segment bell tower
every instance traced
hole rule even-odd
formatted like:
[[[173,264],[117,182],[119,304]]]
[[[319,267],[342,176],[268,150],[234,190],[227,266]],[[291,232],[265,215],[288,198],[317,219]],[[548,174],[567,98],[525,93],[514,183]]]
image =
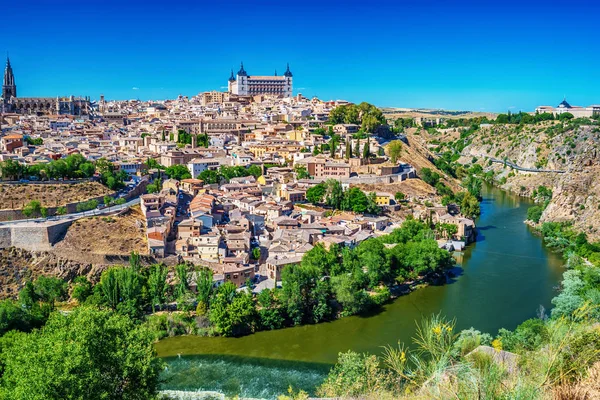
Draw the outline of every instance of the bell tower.
[[[12,97],[17,97],[17,93],[15,81],[13,71],[11,66],[9,57],[7,55],[7,60],[5,69],[3,82],[2,89],[2,96],[5,101],[9,101]]]

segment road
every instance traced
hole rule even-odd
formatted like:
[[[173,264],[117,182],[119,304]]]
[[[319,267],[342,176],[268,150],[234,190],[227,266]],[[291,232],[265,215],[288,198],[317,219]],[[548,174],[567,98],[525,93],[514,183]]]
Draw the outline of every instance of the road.
[[[54,216],[46,218],[35,218],[10,221],[0,222],[0,226],[8,226],[6,225],[14,226],[20,224],[35,222],[37,223],[65,221],[69,220],[73,221],[81,218],[94,216],[103,215],[120,211],[134,205],[139,204],[140,200],[138,197],[121,205],[116,205],[105,208],[69,214],[58,216]]]
[[[567,172],[566,171],[558,170],[548,170],[531,168],[527,168],[519,166],[507,160],[502,160],[491,157],[485,154],[463,154],[459,154],[464,157],[473,157],[473,156],[481,158],[482,157],[489,159],[491,162],[496,163],[505,164],[507,166],[520,171],[538,173],[558,173],[562,174]],[[438,157],[443,156],[439,153],[433,153]]]

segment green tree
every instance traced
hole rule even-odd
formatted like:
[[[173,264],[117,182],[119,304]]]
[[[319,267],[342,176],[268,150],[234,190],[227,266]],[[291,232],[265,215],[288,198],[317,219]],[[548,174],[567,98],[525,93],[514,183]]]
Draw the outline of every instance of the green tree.
[[[109,206],[113,203],[113,198],[111,196],[105,195],[103,199],[103,204],[108,207]]]
[[[370,143],[368,139],[367,140],[364,146],[363,147],[363,158],[365,159],[369,158],[371,154],[370,149]]]
[[[76,299],[79,304],[83,304],[88,297],[93,293],[92,286],[91,282],[84,276],[79,276],[74,279],[72,287],[72,291],[71,296]]]
[[[189,281],[188,268],[186,264],[178,264],[175,268],[175,274],[177,278],[177,282],[175,285],[175,294],[177,298],[183,297],[189,290]]]
[[[346,159],[350,159],[353,156],[352,151],[351,141],[349,137],[347,138],[346,139],[346,146],[345,155]]]
[[[20,179],[23,175],[25,171],[25,167],[17,161],[11,159],[7,159],[7,160],[0,163],[0,169],[3,178],[8,178],[11,180],[16,180]]]
[[[341,182],[334,179],[330,179],[325,182],[326,188],[326,204],[331,207],[335,209],[341,209],[341,206],[344,199],[344,192],[342,187]]]
[[[57,400],[68,399],[98,400],[103,399],[140,400],[155,398],[159,387],[159,375],[163,368],[163,362],[157,358],[153,345],[153,335],[141,326],[137,326],[126,317],[107,311],[101,311],[88,308],[78,308],[68,315],[54,313],[43,330],[15,336],[13,342],[2,350],[6,356],[0,391],[0,398],[7,399]]]
[[[422,180],[426,182],[428,184],[435,187],[435,186],[439,181],[441,177],[438,173],[433,171],[429,168],[422,168],[421,170]]]
[[[166,300],[166,295],[168,287],[166,279],[167,279],[168,269],[164,265],[160,264],[155,264],[150,267],[147,281],[147,285],[148,293],[151,303],[152,311],[155,312],[155,305],[162,305]]]
[[[326,192],[326,186],[324,183],[320,183],[308,189],[306,193],[306,200],[313,204],[320,204],[323,200],[325,196]]]
[[[354,151],[354,155],[357,157],[360,157],[360,139],[357,139],[355,145]]]
[[[307,170],[306,166],[298,164],[294,168],[294,170],[296,174],[297,179],[308,179],[311,177],[310,176]]]
[[[224,336],[238,336],[247,334],[253,331],[256,321],[256,311],[252,297],[252,294],[248,291],[243,291],[237,292],[235,284],[227,282],[220,286],[212,300],[209,312],[209,318],[218,333]]]
[[[198,304],[203,304],[205,309],[208,308],[211,295],[213,291],[213,275],[212,271],[208,268],[203,268],[195,272],[196,276],[197,298]]]
[[[395,196],[395,200],[399,202],[404,200],[406,196],[405,195],[404,193],[400,192],[396,192],[394,198]]]
[[[66,297],[68,284],[60,278],[52,277],[48,277],[41,275],[43,276],[38,277],[34,283],[35,291],[38,299],[54,308],[54,305],[57,300],[64,300]]]
[[[468,218],[472,218],[476,217],[480,215],[480,207],[478,199],[470,193],[466,192],[462,197],[460,204],[460,209],[462,214]]]
[[[22,210],[23,215],[24,215],[29,218],[32,217],[37,216],[41,216],[41,209],[42,211],[41,202],[38,200],[31,200]]]
[[[389,282],[391,279],[391,266],[385,250],[384,244],[379,239],[368,239],[360,243],[360,244],[356,249],[357,255],[360,265],[366,269],[366,274],[369,281],[369,287],[375,287],[382,282]]]
[[[278,298],[276,289],[266,289],[261,291],[257,297],[257,302],[259,306],[258,311],[258,318],[262,329],[272,330],[282,328],[284,324],[285,320],[281,303]]]
[[[397,163],[402,153],[403,147],[402,142],[399,140],[393,140],[388,146],[388,152],[390,157],[390,161],[395,164]]]
[[[165,169],[165,174],[171,179],[181,180],[186,179],[190,179],[192,176],[188,169],[185,165],[178,164],[169,167]]]
[[[252,249],[252,258],[256,260],[260,260],[261,255],[261,251],[260,247],[256,247]]]

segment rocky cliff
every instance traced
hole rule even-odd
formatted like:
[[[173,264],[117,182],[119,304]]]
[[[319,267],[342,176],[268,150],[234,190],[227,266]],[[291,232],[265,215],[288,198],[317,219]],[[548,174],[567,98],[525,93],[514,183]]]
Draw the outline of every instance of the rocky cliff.
[[[460,162],[471,163],[475,158],[485,169],[494,171],[496,180],[501,187],[524,196],[531,196],[534,190],[541,185],[552,189],[553,196],[540,221],[571,221],[575,228],[587,233],[591,239],[600,240],[600,127],[593,125],[582,125],[575,123],[565,124],[553,121],[533,125],[503,125],[483,128],[475,132],[468,140],[468,145],[462,150]],[[519,167],[530,169],[555,170],[565,172],[559,173],[521,171],[503,164],[490,162],[490,158],[515,164]]]

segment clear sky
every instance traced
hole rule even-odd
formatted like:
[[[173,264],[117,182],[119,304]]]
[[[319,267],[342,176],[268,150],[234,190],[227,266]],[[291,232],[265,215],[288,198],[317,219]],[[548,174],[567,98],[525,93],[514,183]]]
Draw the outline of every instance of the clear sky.
[[[511,0],[497,1],[428,0],[396,1],[235,0],[157,1],[153,0],[57,1],[13,1],[2,7],[2,28],[0,32],[0,48],[9,51],[20,96],[88,95],[96,100],[102,92],[109,99],[158,99],[173,98],[180,94],[191,96],[205,90],[225,90],[231,67],[237,72],[241,60],[250,75],[282,74],[288,61],[294,76],[294,92],[327,100],[367,101],[382,106],[440,108],[482,111],[531,110],[538,105],[557,105],[565,95],[572,105],[600,104],[600,18],[600,1]]]

